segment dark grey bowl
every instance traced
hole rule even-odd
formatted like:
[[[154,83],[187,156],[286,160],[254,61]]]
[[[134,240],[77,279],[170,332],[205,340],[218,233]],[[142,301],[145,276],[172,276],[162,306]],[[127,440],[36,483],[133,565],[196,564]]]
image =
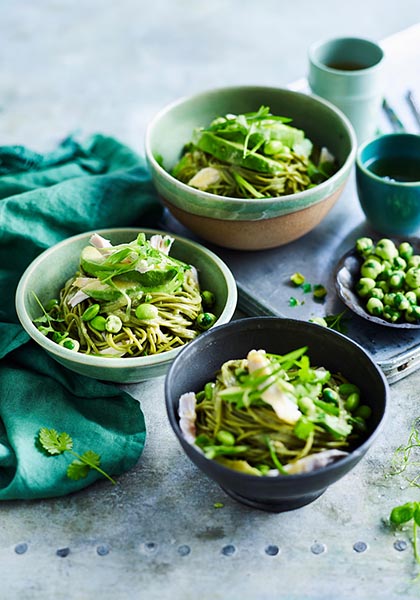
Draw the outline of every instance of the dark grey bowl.
[[[198,467],[221,486],[230,496],[247,505],[268,511],[279,512],[298,508],[311,502],[321,495],[328,487],[346,474],[359,462],[378,435],[384,420],[389,392],[388,384],[380,369],[360,346],[345,336],[322,326],[297,320],[268,317],[257,317],[237,320],[208,331],[183,348],[168,371],[165,382],[166,407],[171,426],[187,455]],[[183,438],[178,421],[178,400],[183,393],[200,390],[207,381],[211,380],[222,364],[229,359],[245,357],[250,349],[264,349],[269,352],[282,354],[305,345],[309,347],[308,352],[312,363],[326,368],[333,372],[340,372],[359,387],[365,401],[372,409],[369,433],[359,446],[351,451],[349,455],[326,467],[310,473],[275,477],[259,477],[237,472],[208,459]]]

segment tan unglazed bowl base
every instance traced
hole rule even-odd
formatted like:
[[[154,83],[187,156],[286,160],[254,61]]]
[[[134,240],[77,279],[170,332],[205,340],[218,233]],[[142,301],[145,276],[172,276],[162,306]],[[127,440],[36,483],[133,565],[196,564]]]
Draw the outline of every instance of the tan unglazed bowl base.
[[[189,213],[162,199],[164,204],[178,221],[205,240],[226,248],[241,250],[260,250],[274,248],[291,242],[303,236],[317,226],[332,208],[340,195],[344,185],[326,199],[296,212],[268,219],[251,221],[247,220],[224,220],[206,217]]]

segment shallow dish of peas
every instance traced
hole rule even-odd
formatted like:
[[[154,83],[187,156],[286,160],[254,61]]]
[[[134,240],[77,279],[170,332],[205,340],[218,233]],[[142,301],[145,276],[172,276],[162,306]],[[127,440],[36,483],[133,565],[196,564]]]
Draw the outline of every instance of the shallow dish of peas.
[[[420,240],[416,239],[400,240],[385,238],[375,241],[368,237],[357,238],[354,246],[340,260],[337,266],[335,279],[337,292],[341,300],[356,314],[374,323],[389,327],[411,329],[420,329]]]

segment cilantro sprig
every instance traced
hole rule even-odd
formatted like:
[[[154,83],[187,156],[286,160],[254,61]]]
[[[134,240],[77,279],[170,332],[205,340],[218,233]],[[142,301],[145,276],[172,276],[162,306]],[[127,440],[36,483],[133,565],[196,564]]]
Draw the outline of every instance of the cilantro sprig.
[[[64,432],[59,433],[54,429],[49,429],[44,427],[40,429],[38,436],[38,441],[43,450],[50,455],[59,455],[67,452],[72,455],[74,459],[67,468],[67,476],[73,480],[78,480],[86,477],[91,469],[96,470],[115,485],[115,480],[99,467],[101,458],[99,454],[91,450],[88,450],[82,454],[76,453],[73,449],[73,439],[68,433]]]

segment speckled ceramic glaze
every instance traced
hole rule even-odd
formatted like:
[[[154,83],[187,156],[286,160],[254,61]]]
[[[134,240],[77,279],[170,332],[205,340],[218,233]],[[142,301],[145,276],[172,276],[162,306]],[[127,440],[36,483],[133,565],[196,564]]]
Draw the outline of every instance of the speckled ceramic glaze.
[[[359,201],[367,219],[372,227],[377,231],[386,235],[407,236],[420,234],[420,135],[405,133],[394,133],[381,136],[367,142],[360,147],[357,153],[356,166],[356,179]],[[369,165],[374,161],[385,158],[400,160],[404,158],[417,160],[419,165],[418,181],[403,182],[388,179],[377,175],[370,170]]]
[[[91,356],[69,350],[53,342],[40,333],[32,321],[42,313],[33,295],[33,291],[43,303],[57,296],[64,284],[78,269],[81,250],[87,245],[93,232],[88,232],[67,239],[45,251],[31,263],[22,276],[16,292],[16,310],[22,325],[31,337],[58,362],[71,370],[96,379],[125,383],[136,382],[154,378],[165,374],[167,369],[178,353],[180,348],[159,354],[145,357],[125,358],[111,358]],[[214,327],[229,322],[236,308],[237,298],[236,284],[232,274],[224,262],[213,253],[200,245],[173,234],[174,241],[170,255],[197,267],[202,288],[212,290],[216,297],[215,313],[218,318]],[[97,232],[115,244],[133,241],[141,230],[148,236],[163,232],[147,229],[136,229],[125,228],[101,230]]]
[[[241,249],[260,249],[278,246],[300,237],[315,227],[325,216],[340,195],[354,162],[356,149],[355,134],[347,118],[337,109],[327,102],[316,97],[284,89],[264,87],[233,87],[209,91],[174,103],[158,114],[148,127],[146,138],[146,153],[156,187],[165,204],[178,220],[205,239],[223,246]],[[242,199],[219,196],[195,189],[173,178],[169,173],[180,157],[184,144],[190,140],[194,128],[207,125],[217,116],[229,113],[239,113],[257,110],[260,105],[269,106],[273,114],[291,117],[293,125],[304,130],[307,136],[318,146],[326,146],[338,161],[340,168],[331,178],[319,185],[299,193],[275,198],[255,199]],[[157,162],[156,157],[162,157],[164,168]]]

